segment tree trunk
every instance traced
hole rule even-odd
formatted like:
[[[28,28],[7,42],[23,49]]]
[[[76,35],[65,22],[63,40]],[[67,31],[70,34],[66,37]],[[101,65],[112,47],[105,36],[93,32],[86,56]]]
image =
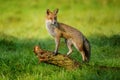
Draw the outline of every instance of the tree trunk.
[[[54,53],[50,51],[46,51],[41,49],[39,46],[35,46],[34,49],[34,53],[35,53],[39,60],[39,62],[43,62],[54,65],[58,66],[63,67],[70,70],[72,69],[76,69],[76,68],[80,67],[80,63],[76,61],[65,55],[61,54],[54,55]]]

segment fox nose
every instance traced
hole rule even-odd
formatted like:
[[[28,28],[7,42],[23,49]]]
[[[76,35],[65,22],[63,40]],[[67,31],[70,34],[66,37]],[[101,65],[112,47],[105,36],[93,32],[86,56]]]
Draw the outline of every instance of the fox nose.
[[[54,24],[58,23],[56,22],[55,20]]]
[[[55,24],[58,22],[55,20],[53,20],[52,23]]]
[[[52,24],[56,24],[58,22],[54,21],[53,20]]]

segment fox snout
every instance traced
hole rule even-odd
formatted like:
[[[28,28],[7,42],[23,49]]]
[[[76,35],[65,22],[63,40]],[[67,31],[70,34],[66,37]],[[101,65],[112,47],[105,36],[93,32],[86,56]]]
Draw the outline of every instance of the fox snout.
[[[53,25],[57,24],[57,22],[58,21],[54,20],[52,22]]]
[[[46,20],[46,23],[49,24],[56,25],[57,23],[57,21],[55,20]]]
[[[49,20],[52,25],[53,23],[53,25],[57,23],[57,20]]]

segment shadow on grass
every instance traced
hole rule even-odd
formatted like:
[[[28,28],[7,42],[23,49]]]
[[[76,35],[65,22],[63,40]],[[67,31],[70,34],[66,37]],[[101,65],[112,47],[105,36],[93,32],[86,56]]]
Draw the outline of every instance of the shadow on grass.
[[[33,48],[35,45],[39,45],[44,49],[52,51],[54,50],[55,44],[53,39],[39,39],[41,40],[37,39],[19,39],[9,35],[3,34],[5,33],[0,33],[0,52],[7,52],[5,53],[9,52],[12,53],[10,52],[14,53],[14,52],[19,54],[19,52],[23,52],[21,51],[32,53],[33,49]],[[118,49],[120,46],[120,35],[114,35],[110,37],[104,36],[106,35],[97,34],[96,35],[92,35],[87,38],[90,40],[91,46],[93,51],[91,52],[95,53],[93,52],[97,50],[94,50],[95,47],[97,49],[99,53],[104,52],[107,56],[108,51],[109,53],[108,49],[109,50],[117,54],[116,58],[117,56],[118,58],[118,54],[120,57],[119,52],[120,54],[120,50],[115,50]],[[63,52],[61,53],[65,53],[69,50],[65,48],[67,48],[63,41],[65,40],[62,40],[60,47],[60,49],[59,50]],[[111,55],[113,55],[112,53]]]
[[[108,37],[104,35],[98,34],[94,35],[92,35],[89,37],[92,44],[100,47],[103,46],[117,47],[120,47],[120,34],[115,35]]]
[[[45,48],[46,47],[49,45],[50,47],[52,43],[51,40],[44,40],[40,39],[42,40],[36,39],[19,39],[15,37],[1,33],[0,34],[0,52],[6,51],[7,52],[14,52],[18,51],[27,50],[29,49],[31,52],[32,50],[35,45],[43,45],[41,47]]]
[[[92,49],[92,56],[95,56],[92,58],[97,58],[97,60],[95,59],[92,60],[95,62],[99,62],[95,65],[98,66],[99,66],[100,69],[105,70],[103,69],[109,70],[107,69],[111,70],[109,69],[113,70],[112,69],[116,70],[120,70],[120,69],[119,65],[120,67],[119,61],[120,63],[119,59],[120,61],[120,53],[119,55],[120,51],[120,34],[113,35],[109,37],[105,36],[107,35],[100,34],[97,34],[89,36],[89,39],[91,43]]]
[[[10,52],[14,52],[18,51],[19,53],[19,51],[28,50],[30,52],[32,52],[34,46],[36,45],[40,45],[43,49],[50,50],[54,50],[54,48],[55,44],[53,39],[39,39],[41,40],[37,39],[19,39],[9,35],[3,34],[5,33],[0,33],[0,52],[5,52],[3,51]],[[90,41],[92,48],[93,51],[95,46],[98,50],[101,48],[103,48],[103,52],[106,52],[104,51],[107,47],[109,50],[109,48],[113,50],[120,47],[120,35],[114,35],[110,37],[104,36],[106,35],[96,34],[97,35],[92,35],[89,37],[88,38]],[[62,39],[61,48],[65,50],[65,51],[67,50],[63,48],[67,48],[65,44],[64,46],[64,43]],[[117,51],[120,53],[120,50]]]

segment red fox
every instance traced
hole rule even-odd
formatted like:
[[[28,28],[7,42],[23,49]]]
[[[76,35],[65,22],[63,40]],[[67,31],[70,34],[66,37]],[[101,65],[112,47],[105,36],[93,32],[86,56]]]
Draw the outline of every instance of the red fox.
[[[90,58],[91,49],[89,41],[88,41],[82,33],[78,30],[68,25],[61,23],[60,24],[57,20],[57,17],[58,9],[56,9],[52,12],[48,9],[47,8],[46,15],[46,27],[48,31],[50,34],[51,35],[54,37],[56,46],[55,49],[54,54],[56,55],[58,52],[58,50],[60,42],[60,38],[64,38],[66,43],[69,50],[67,54],[68,57],[72,52],[72,45],[74,45],[77,50],[81,53],[83,62],[86,61],[88,62]]]

